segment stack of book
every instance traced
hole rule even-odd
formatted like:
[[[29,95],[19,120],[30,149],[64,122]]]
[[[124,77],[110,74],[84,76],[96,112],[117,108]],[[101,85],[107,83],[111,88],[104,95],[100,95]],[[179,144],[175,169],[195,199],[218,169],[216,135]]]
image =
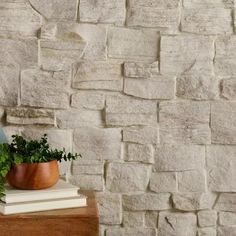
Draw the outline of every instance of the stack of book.
[[[9,186],[6,186],[5,196],[1,198],[0,205],[0,213],[6,215],[10,214],[25,213],[42,211],[51,210],[71,208],[83,207],[87,205],[87,201],[86,196],[78,193],[79,188],[62,180],[59,180],[57,184],[50,188],[42,190],[23,190],[15,189]]]

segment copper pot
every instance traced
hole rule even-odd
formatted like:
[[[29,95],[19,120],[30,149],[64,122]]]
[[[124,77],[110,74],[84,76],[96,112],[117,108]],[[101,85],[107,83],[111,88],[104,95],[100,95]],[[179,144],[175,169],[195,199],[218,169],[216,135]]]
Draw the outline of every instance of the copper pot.
[[[32,190],[36,190],[48,188],[56,184],[59,179],[59,171],[58,164],[56,160],[51,161],[43,163],[23,163],[18,165],[14,165],[8,173],[6,178],[8,183],[12,186],[19,189]]]

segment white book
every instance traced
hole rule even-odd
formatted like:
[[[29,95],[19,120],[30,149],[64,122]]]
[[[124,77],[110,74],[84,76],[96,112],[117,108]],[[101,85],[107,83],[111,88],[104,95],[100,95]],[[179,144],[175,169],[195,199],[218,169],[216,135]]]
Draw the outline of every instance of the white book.
[[[0,199],[2,201],[6,203],[13,203],[34,201],[43,200],[47,200],[64,198],[77,197],[78,193],[79,187],[73,185],[62,180],[59,180],[56,185],[53,186],[47,189],[39,190],[24,190],[16,189],[7,185],[5,189],[5,196]]]
[[[5,215],[22,213],[37,212],[41,211],[54,210],[72,208],[83,207],[87,206],[87,201],[86,196],[80,195],[79,197],[71,198],[60,199],[48,201],[37,201],[33,202],[13,203],[8,204],[1,202],[0,203],[0,213]]]

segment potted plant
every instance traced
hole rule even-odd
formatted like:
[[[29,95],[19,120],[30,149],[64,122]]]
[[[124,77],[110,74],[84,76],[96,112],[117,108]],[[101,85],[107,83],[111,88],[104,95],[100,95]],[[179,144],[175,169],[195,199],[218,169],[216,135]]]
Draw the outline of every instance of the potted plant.
[[[82,156],[79,154],[66,153],[64,149],[63,150],[51,149],[48,142],[46,133],[40,140],[26,140],[21,136],[17,135],[13,135],[11,144],[5,143],[0,143],[0,197],[4,196],[4,187],[5,179],[12,186],[21,189],[30,189],[34,190],[47,188],[53,186],[57,182],[59,178],[58,161],[61,162],[62,160],[69,161],[74,160]]]

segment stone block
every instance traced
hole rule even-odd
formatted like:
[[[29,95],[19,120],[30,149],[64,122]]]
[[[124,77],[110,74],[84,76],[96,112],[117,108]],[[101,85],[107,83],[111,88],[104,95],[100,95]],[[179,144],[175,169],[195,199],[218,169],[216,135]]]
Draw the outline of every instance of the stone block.
[[[138,62],[140,63],[130,62],[126,62],[124,65],[124,75],[125,77],[138,78],[154,78],[158,76],[159,74],[159,63],[157,60],[156,62],[150,63],[144,63]]]
[[[217,212],[213,210],[206,210],[204,211],[200,211],[197,213],[198,219],[198,225],[201,227],[207,227],[216,226],[217,220]]]
[[[206,192],[206,179],[205,172],[202,170],[189,170],[191,171],[186,171],[178,173],[178,188],[180,192]]]
[[[127,15],[127,25],[133,27],[144,27],[157,28],[161,30],[162,31],[174,34],[178,32],[178,30],[180,19],[180,12],[178,8],[170,8],[162,9],[159,7],[153,7],[155,6],[147,7],[139,7],[135,4],[128,8]]]
[[[135,162],[150,163],[148,164],[154,163],[154,150],[152,145],[148,145],[132,144],[127,144],[127,148],[125,158],[126,161]]]
[[[103,176],[101,175],[74,175],[70,177],[69,181],[73,184],[77,186],[82,190],[86,190],[103,191],[104,189],[104,183]]]
[[[122,220],[122,208],[121,197],[119,194],[105,193],[96,193],[96,198],[98,202],[99,213],[100,217],[100,224],[107,224],[112,225],[121,224]]]
[[[0,72],[1,70],[0,77],[1,88],[0,93],[0,105],[7,106],[16,106],[18,102],[18,97],[20,74],[20,68],[18,68],[18,66],[11,64],[8,65],[0,64]]]
[[[108,90],[121,91],[123,90],[123,86],[122,67],[120,63],[100,62],[83,61],[73,66],[73,80],[72,84],[73,88],[84,89],[95,89]]]
[[[169,145],[165,144],[167,145],[160,145],[156,147],[155,156],[155,160],[154,169],[157,171],[180,171],[189,170],[200,169],[204,168],[205,164],[205,149],[203,146],[193,145]]]
[[[49,0],[30,0],[30,3],[37,12],[38,12],[49,21],[75,21],[77,17],[77,13],[78,1],[76,0],[50,0],[50,2],[47,1]]]
[[[150,190],[156,192],[177,192],[177,176],[175,172],[159,172],[155,173],[152,173],[150,180]]]
[[[106,0],[98,1],[94,2],[94,1],[81,0],[80,2],[79,9],[79,18],[80,22],[97,23],[113,23],[117,25],[123,25],[125,21],[126,5],[126,4],[125,0],[115,1],[117,0]]]
[[[158,55],[159,49],[158,45],[159,37],[159,33],[154,30],[140,29],[118,28],[114,27],[109,29],[108,34],[108,58],[122,59],[128,61],[133,60],[138,61],[151,62],[156,61]]]
[[[75,128],[91,126],[99,127],[103,126],[104,122],[103,120],[101,111],[92,110],[80,109],[72,109],[68,110],[64,110],[56,111],[56,121],[59,128]]]
[[[128,0],[128,4],[129,6],[146,7],[155,7],[163,9],[167,9],[176,8],[179,6],[180,2],[180,0],[144,0],[146,1],[140,0]]]
[[[236,80],[235,78],[231,78],[229,79],[223,79],[221,84],[222,92],[221,90],[221,95],[225,98],[231,100],[236,100]]]
[[[236,162],[235,158],[236,152],[236,147],[232,146],[225,146],[221,145],[215,146],[211,146],[207,147],[207,158],[208,186],[211,191],[222,192],[236,192],[236,172],[235,174]]]
[[[208,227],[206,228],[202,228],[198,229],[198,236],[216,236],[216,228]]]
[[[223,227],[218,227],[217,230],[217,236],[226,236],[231,235],[229,236],[233,235],[232,236],[236,235],[236,227],[234,226],[221,226]]]
[[[200,210],[211,209],[216,199],[216,195],[209,193],[176,193],[172,195],[172,197],[173,205],[175,209],[183,211],[193,211]]]
[[[87,43],[84,53],[82,57],[83,59],[95,61],[93,60],[106,60],[107,58],[107,49],[106,45],[107,35],[107,27],[103,25],[85,24],[79,24],[77,30],[79,34]]]
[[[229,36],[225,37],[221,37],[217,38],[215,44],[216,50],[215,61],[214,66],[215,64],[215,73],[217,76],[224,77],[235,76],[236,74],[236,64],[235,60],[236,50],[236,37],[232,36]]]
[[[158,217],[158,212],[156,211],[146,211],[145,218],[145,226],[148,227],[156,228],[157,227]]]
[[[157,144],[159,141],[159,130],[158,126],[140,126],[138,127],[127,127],[123,129],[123,140],[124,142],[128,142],[144,144]]]
[[[236,212],[236,194],[234,193],[221,193],[215,204],[214,209],[218,211],[225,211],[232,212]]]
[[[38,62],[38,43],[37,39],[26,39],[22,40],[18,39],[18,40],[7,38],[9,39],[0,38],[0,63],[6,65],[10,64],[14,64],[17,68],[20,67],[21,69],[25,69],[30,67],[32,66],[36,66]]]
[[[164,78],[161,76],[156,77],[158,78],[152,79],[140,79],[126,78],[124,81],[124,93],[130,95],[141,98],[148,99],[159,99],[164,100],[173,99],[175,96],[175,80],[170,78]]]
[[[234,212],[219,212],[219,223],[220,225],[227,226],[236,225],[236,213]]]
[[[212,143],[221,144],[236,144],[236,138],[235,134],[236,130],[236,120],[231,118],[235,116],[236,110],[236,102],[215,102],[211,104],[211,125],[212,133],[211,135],[212,139]]]
[[[183,6],[186,8],[201,8],[205,9],[212,8],[233,8],[234,6],[234,1],[232,0],[183,0]]]
[[[207,37],[201,36],[197,36],[184,35],[180,36],[163,36],[161,39],[160,62],[160,72],[165,75],[171,75],[178,76],[184,74],[188,74],[195,75],[199,74],[204,75],[212,75],[213,71],[214,46],[212,39]]]
[[[181,27],[183,32],[194,33],[208,35],[216,35],[221,34],[223,35],[228,34],[232,34],[233,30],[232,23],[231,11],[230,9],[218,8],[209,8],[201,9],[194,8],[190,9],[184,9],[183,12],[182,16]]]
[[[8,123],[15,124],[25,125],[26,124],[39,124],[54,125],[55,123],[55,118],[54,113],[52,110],[42,109],[26,108],[22,108],[18,107],[20,108],[8,108],[7,111],[7,117],[6,119]]]
[[[92,92],[86,91],[80,91],[72,95],[72,97],[71,106],[77,108],[82,108],[93,110],[102,110],[105,106],[105,97],[103,93]]]
[[[170,198],[170,194],[168,193],[160,193],[156,194],[152,193],[142,193],[144,194],[130,195],[123,195],[123,205],[124,209],[128,210],[137,211],[155,211],[166,210],[171,209]]]
[[[160,103],[159,108],[160,140],[161,143],[169,143],[202,144],[209,144],[211,141],[211,134],[209,125],[210,113],[210,105],[208,102],[186,101],[166,101]]]
[[[69,85],[69,73],[61,71],[62,72],[55,72],[55,73],[43,71],[35,68],[29,69],[21,71],[21,105],[37,107],[54,108],[67,108],[69,105],[69,95],[68,91]]]
[[[178,78],[177,79],[177,97],[184,98],[184,99],[203,100],[211,100],[216,98],[218,94],[218,79],[212,76],[198,75],[184,75]]]
[[[197,222],[196,215],[192,213],[176,213],[164,212],[160,212],[159,216],[158,229],[158,236],[170,236],[174,235],[183,236],[195,236],[197,231]]]
[[[120,159],[121,157],[121,131],[120,129],[112,128],[105,128],[107,129],[88,127],[82,127],[84,128],[79,128],[74,131],[74,150],[80,152],[82,155],[88,159],[103,160],[111,160]]]
[[[5,0],[2,2],[1,0],[0,7],[0,14],[1,18],[0,25],[0,36],[3,37],[10,37],[8,38],[15,37],[19,37],[23,38],[32,37],[37,37],[37,32],[40,28],[41,23],[40,22],[40,16],[31,6],[28,1],[17,1]]]
[[[144,226],[144,212],[136,212],[128,211],[124,211],[123,214],[123,225],[126,227],[140,227]]]
[[[104,165],[102,161],[94,161],[96,160],[90,161],[92,160],[85,162],[86,161],[81,161],[82,159],[81,160],[73,161],[72,170],[72,175],[103,175],[104,173]]]
[[[157,102],[155,101],[141,100],[127,96],[119,95],[110,95],[112,96],[107,96],[106,101],[106,121],[107,125],[120,125],[124,126],[137,125],[152,125],[157,123]]]
[[[142,164],[126,163],[119,163],[113,162],[115,163],[109,163],[107,168],[106,181],[106,188],[112,192],[121,192],[125,193],[132,192],[145,191],[147,188],[150,176],[151,168],[149,165]]]

